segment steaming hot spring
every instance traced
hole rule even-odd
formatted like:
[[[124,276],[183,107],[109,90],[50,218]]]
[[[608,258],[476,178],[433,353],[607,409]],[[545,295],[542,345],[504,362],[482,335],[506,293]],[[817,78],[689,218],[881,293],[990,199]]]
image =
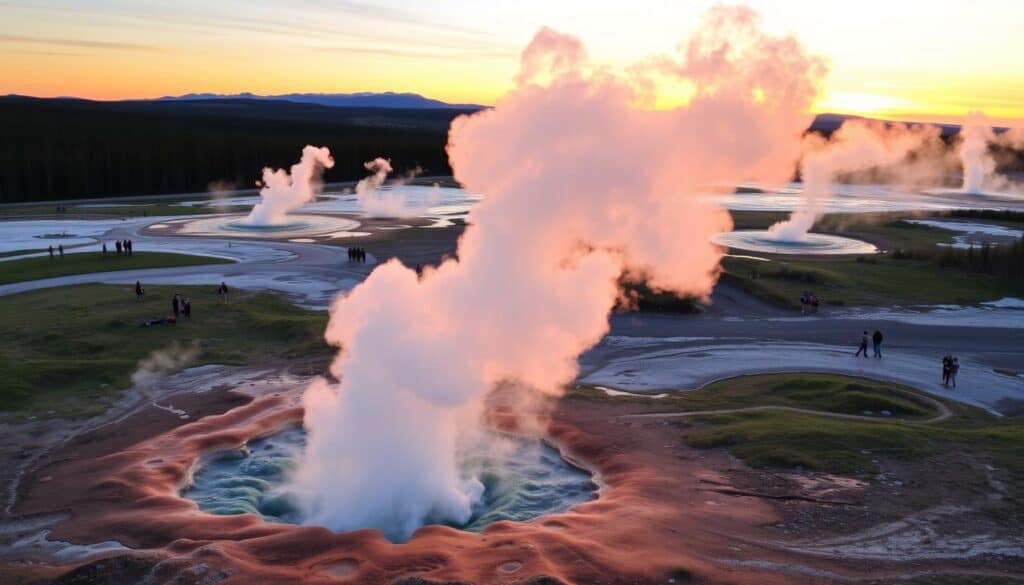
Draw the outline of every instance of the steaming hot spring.
[[[778,233],[767,230],[741,230],[718,234],[712,240],[717,244],[733,249],[772,254],[805,255],[873,254],[879,251],[874,245],[860,240],[827,234],[813,233],[805,233],[793,238],[781,238]]]
[[[558,450],[540,440],[492,434],[487,441],[464,449],[459,454],[459,464],[464,474],[478,477],[483,484],[484,491],[468,522],[453,527],[476,532],[492,522],[503,520],[526,521],[550,514],[564,512],[574,505],[596,498],[597,487],[590,474],[562,457]],[[196,502],[201,510],[218,515],[255,514],[267,521],[294,524],[305,523],[302,511],[289,491],[288,481],[306,446],[306,431],[296,425],[266,437],[251,441],[241,448],[214,452],[200,459],[183,496]],[[391,541],[402,541],[405,535],[397,528],[383,531]]]
[[[249,220],[251,216],[241,215],[221,215],[182,222],[178,233],[185,235],[241,237],[251,238],[255,237],[288,238],[320,236],[343,237],[353,232],[361,224],[357,221],[341,217],[313,214],[288,214],[272,222],[256,223]]]

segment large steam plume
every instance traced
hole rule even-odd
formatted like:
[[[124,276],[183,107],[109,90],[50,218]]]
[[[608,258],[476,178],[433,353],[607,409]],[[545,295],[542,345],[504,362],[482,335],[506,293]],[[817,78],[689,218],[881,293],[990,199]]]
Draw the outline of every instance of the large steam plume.
[[[308,145],[303,148],[301,160],[292,166],[289,172],[283,169],[263,168],[261,198],[244,221],[252,225],[272,225],[284,223],[286,215],[290,212],[313,200],[322,187],[320,179],[323,169],[334,167],[334,161],[327,147],[316,147]]]
[[[1014,149],[1024,149],[1024,129],[1013,129],[997,134],[986,116],[981,111],[973,111],[968,113],[961,127],[958,153],[963,169],[963,179],[962,190],[967,193],[979,194],[987,190],[1011,190],[1008,180],[995,172],[996,162],[989,149],[990,145],[1001,146]]]
[[[798,159],[801,135],[824,68],[793,39],[765,36],[753,10],[719,6],[707,14],[700,29],[684,44],[682,58],[661,69],[692,83],[696,93],[689,105],[669,110],[642,109],[648,84],[591,64],[579,40],[543,27],[524,51],[515,88],[492,109],[454,120],[447,149],[455,176],[469,191],[484,193],[452,258],[418,276],[395,259],[378,267],[364,282],[332,304],[326,339],[341,349],[330,370],[341,382],[316,381],[304,397],[309,444],[293,485],[308,522],[342,530],[376,526],[395,538],[405,538],[425,522],[466,522],[483,488],[476,478],[461,475],[455,452],[461,435],[478,430],[484,397],[501,381],[555,395],[577,375],[577,357],[608,332],[608,316],[619,295],[619,280],[646,281],[653,289],[707,297],[717,279],[721,250],[710,243],[712,236],[732,227],[727,213],[696,195],[704,185],[749,180],[784,182]]]
[[[781,241],[802,241],[815,222],[823,213],[823,206],[833,194],[834,182],[838,174],[858,172],[873,168],[897,165],[905,161],[909,154],[927,144],[933,144],[939,140],[939,130],[936,126],[916,125],[859,120],[847,120],[826,140],[817,134],[809,135],[805,142],[805,151],[800,167],[804,197],[803,206],[792,213],[789,219],[772,225],[769,229],[774,239]]]

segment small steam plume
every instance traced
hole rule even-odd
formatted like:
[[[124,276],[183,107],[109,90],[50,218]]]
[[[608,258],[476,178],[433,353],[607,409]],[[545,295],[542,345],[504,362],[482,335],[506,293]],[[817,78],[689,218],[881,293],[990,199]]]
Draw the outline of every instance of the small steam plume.
[[[454,120],[447,149],[456,179],[469,190],[487,195],[473,210],[455,256],[421,275],[393,260],[377,267],[365,281],[332,303],[325,339],[341,349],[330,369],[339,382],[316,381],[304,396],[307,449],[291,486],[309,523],[341,530],[374,527],[402,540],[426,522],[467,522],[484,486],[459,467],[456,452],[465,439],[480,435],[485,400],[497,385],[555,395],[577,375],[577,357],[608,332],[608,316],[620,295],[619,281],[644,281],[654,290],[707,297],[717,280],[722,250],[710,243],[714,235],[732,228],[728,213],[699,195],[704,185],[749,180],[784,182],[799,158],[801,139],[824,67],[793,39],[768,36],[761,31],[757,14],[746,8],[716,7],[707,14],[700,29],[683,45],[681,59],[657,58],[657,75],[677,75],[696,89],[690,104],[670,110],[648,110],[650,82],[593,65],[578,39],[543,27],[524,51],[515,87],[491,109]]]
[[[153,351],[149,356],[141,360],[131,378],[133,387],[145,393],[156,387],[167,375],[188,366],[197,356],[199,352],[198,343],[185,347],[175,344],[165,349]]]
[[[264,168],[262,176],[261,200],[254,206],[244,221],[251,225],[266,226],[284,223],[287,214],[313,200],[322,187],[320,177],[324,169],[334,167],[334,161],[327,147],[316,147],[308,145],[303,148],[301,160],[292,166],[289,172],[283,169]]]
[[[926,145],[933,144],[939,139],[939,130],[936,126],[914,125],[858,120],[848,120],[826,140],[817,134],[809,134],[804,144],[805,151],[800,168],[803,185],[804,201],[803,206],[792,213],[789,219],[772,225],[769,230],[774,239],[780,241],[802,241],[808,232],[823,213],[823,206],[833,195],[835,178],[840,174],[855,173],[878,167],[900,165],[907,160],[908,155]]]
[[[1024,129],[1013,129],[997,134],[992,127],[987,117],[981,111],[973,111],[968,113],[961,127],[959,138],[958,154],[963,168],[963,179],[962,190],[966,193],[978,194],[984,193],[986,189],[995,190],[1013,190],[1006,177],[996,173],[996,161],[989,150],[992,145],[1015,149],[1024,149]]]
[[[428,211],[431,206],[435,205],[439,198],[434,191],[432,196],[421,202],[413,202],[401,194],[393,192],[384,192],[379,189],[385,182],[389,174],[393,172],[390,160],[378,157],[363,164],[371,174],[357,183],[355,190],[359,202],[366,216],[395,218],[404,217],[416,217]],[[420,173],[421,169],[415,168],[403,178],[396,181],[392,185],[399,186],[412,179]]]

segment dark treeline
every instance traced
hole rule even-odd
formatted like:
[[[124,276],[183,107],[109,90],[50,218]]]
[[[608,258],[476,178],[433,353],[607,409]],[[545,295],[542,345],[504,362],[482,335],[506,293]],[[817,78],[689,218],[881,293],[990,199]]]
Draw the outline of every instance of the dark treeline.
[[[297,161],[305,144],[329,147],[337,164],[325,173],[324,180],[330,182],[358,179],[366,175],[363,163],[379,156],[390,158],[397,173],[419,166],[428,174],[450,174],[445,148],[450,119],[469,110],[448,109],[416,110],[368,108],[340,108],[276,101],[230,100],[175,102],[98,102],[68,99],[0,98],[0,202],[33,201],[128,195],[203,192],[216,182],[242,188],[252,188],[265,166],[285,169]]]
[[[1024,293],[1024,236],[1011,243],[999,245],[989,244],[964,248],[954,248],[950,246],[918,250],[894,250],[893,259],[904,259],[927,260],[944,267],[959,269],[968,272],[988,274],[1006,282],[1016,289]]]

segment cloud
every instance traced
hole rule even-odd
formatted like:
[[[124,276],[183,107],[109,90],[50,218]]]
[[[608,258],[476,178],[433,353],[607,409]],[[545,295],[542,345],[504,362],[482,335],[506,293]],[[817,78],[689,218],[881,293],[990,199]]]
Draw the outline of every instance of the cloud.
[[[34,37],[4,34],[0,36],[0,42],[8,43],[31,44],[86,49],[117,50],[142,51],[159,51],[157,47],[141,44],[90,40],[86,39],[52,38]]]

